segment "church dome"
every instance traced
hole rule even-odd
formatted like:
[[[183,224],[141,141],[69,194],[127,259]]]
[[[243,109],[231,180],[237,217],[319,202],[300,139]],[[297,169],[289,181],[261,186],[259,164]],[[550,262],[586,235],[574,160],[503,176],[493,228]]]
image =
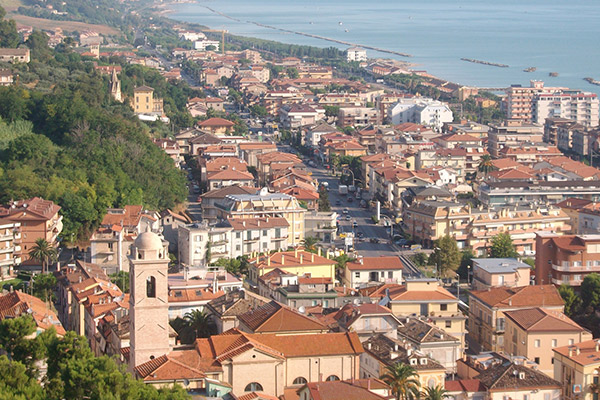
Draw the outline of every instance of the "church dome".
[[[155,233],[148,231],[149,232],[144,232],[137,237],[134,244],[137,249],[148,250],[162,250],[163,246],[161,238]]]

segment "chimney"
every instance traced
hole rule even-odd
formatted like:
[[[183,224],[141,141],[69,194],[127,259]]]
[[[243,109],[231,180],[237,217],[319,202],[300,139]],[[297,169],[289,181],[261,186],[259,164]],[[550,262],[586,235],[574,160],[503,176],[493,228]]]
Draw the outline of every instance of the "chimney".
[[[311,263],[314,263],[315,261],[314,256],[315,258],[315,254],[313,253],[311,253]]]
[[[221,311],[223,315],[226,309],[226,307],[224,303],[221,307]]]
[[[512,299],[509,298],[508,302],[509,306],[512,306]]]
[[[246,225],[245,221],[242,221],[242,226],[245,227]]]
[[[580,349],[578,345],[576,348],[576,355],[580,355]]]
[[[318,250],[318,255],[321,256],[321,247],[319,247]]]
[[[297,258],[298,258],[298,248],[295,248],[294,251],[294,257]]]
[[[299,259],[300,264],[303,264],[303,254],[301,253],[300,252]]]
[[[572,357],[573,355],[573,348],[571,347],[569,347],[569,357]]]
[[[367,347],[370,351],[372,347],[372,346],[371,342],[370,342],[368,344],[367,342]]]
[[[396,342],[394,345],[394,351],[398,351],[398,345]]]
[[[267,266],[271,266],[271,260],[270,256],[267,256]],[[282,264],[283,262],[283,255],[282,257]]]
[[[596,340],[595,343],[595,350],[596,352],[600,351],[600,341],[598,340]],[[12,290],[12,285],[11,287],[11,292]]]
[[[285,263],[285,256],[286,255],[282,254],[281,259],[281,265],[284,265]]]

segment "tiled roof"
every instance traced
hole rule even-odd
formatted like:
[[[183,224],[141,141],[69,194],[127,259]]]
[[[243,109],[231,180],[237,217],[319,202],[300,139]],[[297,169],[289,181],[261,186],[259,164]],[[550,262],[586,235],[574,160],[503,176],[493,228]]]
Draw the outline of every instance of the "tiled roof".
[[[246,171],[237,170],[233,169],[228,169],[208,174],[207,179],[208,181],[225,180],[235,180],[250,181],[254,179],[254,176],[250,173]]]
[[[141,87],[136,87],[134,90],[134,92],[147,92],[154,91],[154,88],[147,86],[139,86]]]
[[[275,396],[273,396],[260,392],[251,392],[237,397],[237,400],[279,400],[279,398]]]
[[[445,389],[450,392],[464,392],[471,393],[482,392],[486,392],[486,389],[479,379],[464,379],[460,380],[445,380]]]
[[[476,377],[490,392],[495,391],[503,391],[508,389],[512,392],[524,390],[534,390],[559,389],[562,385],[557,381],[538,371],[528,367],[514,364],[509,362],[490,367],[482,372]]]
[[[177,289],[170,289],[168,295],[168,302],[171,303],[204,302],[207,302],[223,295],[225,291],[220,290],[213,294],[212,288],[193,288],[187,289],[179,288]]]
[[[235,124],[234,123],[228,120],[222,118],[214,117],[200,122],[196,124],[200,127],[231,127]]]
[[[398,334],[418,343],[446,342],[451,341],[458,342],[459,339],[447,333],[443,330],[434,325],[428,323],[417,318],[407,318],[403,325],[398,327]]]
[[[333,381],[311,382],[307,383],[306,386],[310,394],[310,398],[314,400],[381,400],[387,398],[373,392],[368,389],[367,379],[364,379],[365,383],[359,385],[357,381]],[[381,381],[374,379],[371,381],[376,381],[377,389],[384,388],[387,386],[381,385]]]
[[[417,301],[456,301],[456,297],[439,285],[433,290],[407,290],[405,285],[393,284],[386,284],[381,286],[369,295],[372,298],[381,298],[386,295],[386,290],[389,290],[389,296],[392,301],[406,301],[410,302]]]
[[[326,331],[327,327],[318,321],[310,317],[304,315],[288,307],[274,301],[273,301],[248,312],[237,316],[240,321],[255,333],[305,331]]]
[[[235,316],[243,314],[265,304],[267,299],[254,294],[250,294],[244,290],[233,290],[217,298],[210,301],[207,306],[211,309],[213,313],[219,316]]]
[[[6,205],[0,208],[0,216],[11,216],[9,219],[21,220],[50,219],[56,215],[61,208],[50,200],[45,200],[39,197],[35,197],[30,199],[17,201]]]
[[[363,257],[361,262],[349,262],[345,265],[350,271],[357,270],[391,270],[389,269],[398,270],[403,270],[404,266],[402,262],[399,257],[393,256],[381,256],[379,257]]]
[[[281,268],[283,269],[291,267],[310,266],[335,265],[335,261],[304,250],[295,250],[293,251],[276,252],[272,254],[258,257],[250,260],[250,264],[255,264],[257,268],[267,267],[268,268]],[[267,262],[267,256],[270,260],[270,266]]]
[[[300,200],[318,200],[320,195],[316,192],[297,187],[289,187],[281,190],[280,192],[294,197]]]
[[[204,372],[185,362],[186,358],[184,352],[190,353],[189,356],[194,357],[195,350],[185,350],[183,351],[173,351],[167,355],[163,355],[140,365],[135,368],[138,375],[145,381],[172,381],[185,379],[192,380],[198,380],[206,377]],[[180,356],[183,360],[181,361],[178,359]]]
[[[554,285],[536,285],[534,286],[528,286],[512,288],[502,287],[491,288],[487,290],[475,291],[471,291],[471,296],[481,301],[491,307],[503,308],[516,307],[536,307],[563,306],[564,302]]]
[[[14,318],[30,314],[38,327],[44,330],[54,327],[58,335],[64,335],[65,331],[60,322],[56,314],[41,300],[36,297],[17,291],[0,296],[0,320],[7,318]]]
[[[593,340],[590,340],[573,345],[554,348],[553,351],[579,364],[584,366],[591,365],[600,365],[600,350],[598,350],[598,338]]]
[[[530,332],[558,332],[571,331],[580,332],[585,330],[563,313],[550,310],[546,310],[539,307],[526,309],[503,312],[505,316],[510,319],[523,329]]]
[[[402,362],[410,365],[410,359],[419,359],[424,358],[428,361],[423,364],[419,361],[415,364],[411,364],[418,372],[423,371],[440,370],[445,371],[445,367],[428,356],[417,351],[409,351],[403,347],[403,343],[397,340],[392,339],[380,333],[372,336],[363,343],[364,350],[386,365],[391,365]]]

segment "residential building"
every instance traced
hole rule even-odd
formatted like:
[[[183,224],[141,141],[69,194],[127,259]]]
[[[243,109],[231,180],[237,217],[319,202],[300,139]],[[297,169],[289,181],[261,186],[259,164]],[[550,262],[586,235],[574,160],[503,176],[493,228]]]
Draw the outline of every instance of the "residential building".
[[[212,319],[216,326],[217,335],[239,326],[239,321],[238,316],[257,308],[267,303],[268,299],[262,297],[257,295],[252,292],[244,290],[232,290],[225,293],[209,302],[204,309],[206,313],[212,316]]]
[[[561,398],[565,400],[573,400],[577,399],[586,400],[593,400],[597,398],[597,389],[599,382],[598,368],[600,368],[600,343],[596,339],[574,344],[568,345],[552,349],[554,354],[554,379],[562,382],[561,389]]]
[[[4,295],[0,295],[0,321],[9,318],[16,318],[28,315],[32,317],[36,326],[33,336],[34,337],[39,335],[48,329],[54,328],[59,336],[63,336],[66,332],[54,311],[43,301],[33,296],[17,291],[12,291]]]
[[[130,246],[138,235],[143,232],[150,230],[157,232],[159,228],[158,214],[144,209],[142,205],[129,205],[122,208],[112,208],[108,209],[99,227],[92,235],[90,239],[90,262],[98,265],[105,269],[109,274],[120,271],[128,271],[128,257],[130,254]]]
[[[256,168],[258,165],[258,155],[266,154],[277,151],[277,147],[275,143],[261,142],[249,142],[247,143],[240,143],[239,146],[240,156],[248,165]]]
[[[6,253],[13,252],[13,257],[19,258],[24,265],[40,265],[37,260],[30,259],[29,254],[37,239],[45,239],[51,246],[58,247],[58,238],[63,229],[62,215],[59,214],[61,207],[49,200],[45,200],[39,197],[35,197],[30,199],[14,201],[0,207],[0,218],[10,223],[16,224],[20,224],[20,248],[17,252],[17,247],[5,245]]]
[[[323,121],[322,121],[314,126],[310,127],[306,130],[306,140],[305,140],[307,144],[313,147],[318,147],[322,136],[328,134],[337,132],[337,129]]]
[[[421,316],[426,317],[428,321],[460,340],[461,344],[460,355],[464,347],[465,323],[466,318],[458,308],[459,300],[453,295],[441,286],[437,279],[428,278],[406,280],[404,285],[392,284],[385,284],[368,294],[370,298],[391,309],[394,314],[399,317],[406,317]]]
[[[363,343],[364,352],[360,355],[360,375],[363,379],[376,377],[380,377],[386,373],[387,368],[399,363],[410,365],[415,369],[421,387],[430,387],[443,386],[446,375],[446,370],[444,366],[424,353],[414,349],[409,344],[404,344],[401,340],[390,338],[378,332]]]
[[[494,400],[517,399],[542,400],[557,400],[561,398],[561,383],[532,368],[509,362],[492,366],[483,371],[476,377],[487,390],[487,399]]]
[[[484,124],[480,124],[473,121],[466,120],[462,120],[457,123],[446,123],[443,128],[443,132],[448,133],[468,134],[468,135],[484,139],[488,137],[489,126]]]
[[[340,107],[338,114],[337,123],[340,127],[357,126],[365,126],[371,124],[375,124],[378,122],[379,118],[378,110],[376,109],[365,107]]]
[[[551,283],[558,285],[566,284],[577,289],[589,273],[600,273],[600,235],[567,235],[559,236],[549,232],[537,232],[536,237],[536,284]]]
[[[511,235],[518,253],[528,255],[534,254],[536,245],[535,234],[541,230],[550,230],[559,235],[570,232],[569,217],[559,208],[550,206],[546,207],[523,207],[509,208],[508,206],[492,208],[473,208],[469,205],[447,201],[437,201],[428,200],[415,202],[403,209],[403,223],[405,231],[411,234],[413,239],[426,246],[432,246],[434,241],[444,236],[449,235],[457,241],[459,248],[470,248],[478,255],[486,255],[491,247],[491,239],[499,233],[505,232]]]
[[[21,255],[21,223],[13,221],[5,217],[3,218],[0,217],[0,276],[4,278],[6,277],[13,276],[14,267],[21,264],[22,260]]]
[[[509,119],[500,124],[490,124],[490,129],[488,133],[488,150],[491,156],[495,158],[499,158],[501,149],[505,147],[520,147],[525,144],[538,143],[542,143],[544,130],[542,124],[531,123],[527,122],[522,119]]]
[[[247,279],[252,286],[256,286],[260,277],[277,268],[298,276],[308,275],[312,278],[330,278],[332,281],[336,279],[335,271],[336,261],[323,257],[318,254],[308,252],[304,250],[300,250],[296,248],[292,251],[281,251],[270,254],[260,255],[256,258],[250,259],[250,265]]]
[[[223,201],[227,195],[234,194],[253,194],[257,192],[257,189],[253,187],[227,186],[229,187],[220,188],[212,190],[200,195],[202,212],[202,218],[211,224],[216,223],[219,218],[219,209],[216,204]]]
[[[195,372],[196,376],[203,374],[204,378],[216,380],[229,387],[237,394],[260,392],[274,396],[283,395],[285,388],[303,383],[322,380],[328,381],[354,379],[358,378],[359,370],[359,356],[364,351],[355,333],[335,333],[290,335],[250,334],[234,329],[224,334],[214,335],[207,339],[198,339],[192,349],[175,350],[163,356],[139,366],[135,369],[136,375],[148,383],[163,380],[170,369],[162,367],[172,361],[180,370],[180,374],[186,372],[178,366],[189,365]],[[257,363],[260,363],[260,374],[257,374]]]
[[[530,80],[530,87],[524,87],[520,85],[511,85],[506,91],[506,111],[508,119],[520,120],[526,122],[533,122],[534,97],[539,94],[544,93],[548,94],[559,93],[567,88],[551,87],[545,87],[543,81]]]
[[[22,63],[30,63],[30,48],[19,48],[15,49],[11,48],[0,48],[0,62],[17,63],[17,62]]]
[[[520,287],[530,285],[530,280],[531,266],[514,258],[483,258],[475,259],[471,259],[473,264],[472,290],[484,290],[488,288],[501,286],[510,287]]]
[[[555,285],[537,285],[514,288],[502,287],[489,288],[481,291],[470,291],[469,296],[469,321],[468,333],[470,340],[470,347],[476,351],[482,349],[488,351],[504,351],[506,347],[506,342],[511,339],[505,339],[506,324],[504,312],[531,308],[540,306],[553,311],[563,312],[564,303]]]
[[[332,243],[337,237],[337,220],[338,214],[333,211],[324,212],[316,211],[312,211],[305,214],[305,237],[316,237],[320,242],[327,243]]]
[[[389,110],[389,117],[393,125],[410,122],[427,126],[439,132],[442,130],[444,123],[449,123],[453,121],[453,114],[448,105],[439,101],[427,98],[421,98],[400,99],[398,103]]]
[[[416,318],[412,317],[406,317],[397,329],[398,338],[420,352],[427,355],[444,366],[447,374],[453,374],[457,372],[457,360],[462,357],[462,345],[460,339],[448,334],[445,330],[425,321],[423,317]]]
[[[334,280],[328,277],[322,277],[314,278],[307,274],[301,276],[276,268],[262,275],[258,280],[258,291],[262,296],[274,299],[279,302],[295,309],[301,310],[305,310],[309,307],[321,306],[326,308],[333,307],[337,307],[343,304],[343,300],[334,289]]]
[[[309,125],[313,125],[318,121],[324,117],[324,109],[322,113],[319,110],[308,105],[297,104],[282,105],[279,110],[279,117],[281,122],[281,126],[286,129],[297,129]]]
[[[234,257],[241,255],[248,255],[256,253],[276,251],[289,248],[289,224],[285,218],[279,217],[258,217],[256,218],[229,218],[228,222],[233,229],[231,236],[231,246]]]
[[[597,94],[593,93],[576,91],[564,91],[559,93],[539,93],[534,96],[532,106],[532,121],[541,124],[545,123],[547,118],[565,118],[573,121],[586,127],[596,127],[599,123],[599,102]]]
[[[347,263],[344,272],[343,279],[343,283],[351,288],[360,288],[371,285],[378,285],[382,283],[391,283],[398,284],[402,283],[402,274],[405,267],[399,257],[393,256],[367,257],[359,256],[357,261]]]
[[[234,166],[233,168],[214,172],[215,173],[208,174],[206,182],[207,182],[208,190],[212,190],[230,186],[243,186],[250,187],[254,185],[254,176],[245,169],[243,170],[236,170]]]
[[[347,49],[347,61],[350,62],[362,62],[367,61],[367,51],[364,49],[357,47],[352,47]]]
[[[392,395],[391,389],[386,383],[379,379],[373,378],[369,379],[360,379],[341,381],[320,381],[307,383],[298,389],[290,387],[289,392],[294,392],[284,396],[283,400],[293,399],[310,400],[334,400],[342,398],[346,400],[378,400],[389,399]]]
[[[237,316],[239,323],[237,328],[242,332],[254,334],[295,335],[323,334],[328,332],[328,327],[316,319],[305,315],[293,309],[274,301],[271,301]]]
[[[592,339],[592,334],[577,324],[561,312],[547,310],[540,307],[503,312],[506,318],[506,336],[505,349],[508,354],[526,357],[538,365],[538,370],[554,378],[553,354],[547,351],[551,349],[581,343]]]
[[[269,193],[264,187],[258,194],[232,194],[228,195],[221,201],[215,204],[218,212],[218,216],[224,219],[231,218],[247,218],[252,219],[266,217],[281,217],[286,219],[288,223],[288,233],[289,237],[288,242],[293,246],[298,245],[304,238],[304,217],[307,210],[299,205],[298,201],[295,197],[288,195],[276,193]]]
[[[191,223],[192,221],[188,216],[183,213],[176,213],[168,209],[164,209],[159,215],[159,223],[160,229],[164,238],[169,244],[169,251],[173,253],[177,253],[178,237],[178,231],[180,226]]]
[[[222,118],[214,117],[197,123],[198,128],[205,131],[217,136],[222,135],[226,135],[230,133],[233,129],[234,123],[228,120]]]
[[[319,317],[320,321],[327,325],[332,332],[357,332],[362,343],[375,334],[382,334],[393,339],[397,338],[398,329],[403,326],[402,322],[395,316],[394,316],[389,308],[377,304],[369,303],[358,304],[348,303],[336,312],[330,313]]]
[[[8,86],[12,85],[14,81],[13,74],[12,70],[3,68],[0,68],[0,86]]]
[[[447,399],[452,400],[482,400],[486,397],[487,390],[478,379],[463,379],[459,380],[446,380],[444,388],[447,392]]]
[[[134,94],[131,105],[136,115],[161,116],[164,114],[163,105],[163,99],[154,96],[154,88],[147,86],[141,86],[134,89]]]
[[[454,148],[450,149],[422,149],[418,151],[415,161],[417,170],[432,168],[437,166],[441,166],[451,168],[456,172],[459,177],[464,178],[467,172],[473,172],[471,171],[467,171],[467,150],[463,148]]]
[[[232,246],[232,241],[231,237],[233,230],[230,224],[224,221],[221,221],[211,225],[207,222],[190,224],[179,227],[178,240],[179,262],[188,266],[204,266],[213,262],[221,258],[235,258]]]

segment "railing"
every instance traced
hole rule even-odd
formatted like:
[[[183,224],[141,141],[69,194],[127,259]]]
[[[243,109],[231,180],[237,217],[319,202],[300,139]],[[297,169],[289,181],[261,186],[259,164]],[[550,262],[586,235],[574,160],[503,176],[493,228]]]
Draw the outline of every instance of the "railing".
[[[581,266],[577,267],[573,266],[564,266],[552,264],[552,268],[557,271],[566,272],[600,272],[600,266]]]
[[[564,284],[572,286],[579,286],[582,284],[583,280],[582,279],[574,280],[576,279],[564,280],[560,279],[552,278],[552,283],[558,285]]]
[[[10,246],[8,247],[4,247],[0,248],[0,254],[6,253],[8,252],[12,252],[16,249],[15,248],[14,246]]]

